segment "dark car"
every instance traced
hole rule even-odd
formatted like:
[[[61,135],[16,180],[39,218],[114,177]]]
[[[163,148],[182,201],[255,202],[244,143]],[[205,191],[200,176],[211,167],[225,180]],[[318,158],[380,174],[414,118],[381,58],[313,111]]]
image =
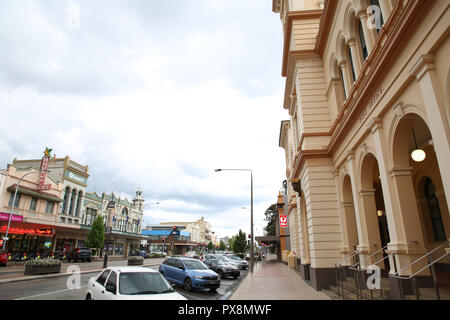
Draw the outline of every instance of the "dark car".
[[[219,275],[220,279],[224,279],[226,277],[232,277],[236,279],[240,276],[240,272],[238,268],[237,269],[234,265],[228,264],[227,265],[224,261],[216,259],[208,259],[203,261],[205,265],[206,265],[211,269],[217,273]]]
[[[0,266],[6,266],[8,257],[7,253],[3,250],[0,250]]]
[[[214,271],[209,269],[204,263],[196,259],[181,257],[170,257],[161,264],[158,271],[170,282],[182,286],[186,291],[190,291],[193,289],[208,289],[213,292],[220,287],[220,278]]]
[[[71,261],[75,261],[79,260],[91,262],[92,254],[90,249],[88,248],[75,248],[77,249],[73,249],[69,254],[67,259],[69,263]]]

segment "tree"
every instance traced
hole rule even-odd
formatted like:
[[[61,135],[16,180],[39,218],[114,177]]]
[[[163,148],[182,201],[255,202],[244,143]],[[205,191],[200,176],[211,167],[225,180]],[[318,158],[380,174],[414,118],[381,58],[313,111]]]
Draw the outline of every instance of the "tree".
[[[103,220],[102,216],[98,216],[96,220],[94,222],[91,229],[88,234],[87,239],[87,246],[90,248],[95,248],[97,253],[103,246],[105,241],[105,229]]]
[[[214,245],[211,240],[208,244],[207,249],[208,247],[208,251],[213,251],[214,249]]]
[[[275,236],[276,234],[276,226],[277,220],[276,222],[277,212],[277,206],[276,204],[272,204],[271,206],[267,208],[264,214],[265,214],[265,219],[268,223],[266,227],[264,229],[266,233],[266,235],[271,236]]]
[[[221,240],[220,243],[219,250],[224,251],[226,250],[226,246],[224,242],[224,241]]]
[[[234,251],[234,243],[236,239],[236,236],[235,235],[231,237],[228,242],[228,249],[232,251]]]
[[[248,248],[247,240],[246,238],[246,234],[240,230],[239,229],[239,233],[236,236],[235,240],[233,243],[233,251],[236,253],[245,253]]]

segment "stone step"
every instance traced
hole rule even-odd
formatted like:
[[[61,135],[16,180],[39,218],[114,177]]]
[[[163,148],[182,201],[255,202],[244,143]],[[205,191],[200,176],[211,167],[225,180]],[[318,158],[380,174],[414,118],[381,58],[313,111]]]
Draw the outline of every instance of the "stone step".
[[[353,291],[349,291],[348,289],[344,288],[344,296],[345,300],[357,300],[357,298]],[[340,290],[342,290],[343,289],[339,289],[339,293],[337,286],[331,285],[333,286],[329,286],[329,290],[335,294],[339,298],[337,299],[342,300],[342,298],[340,295]]]
[[[434,289],[435,288],[419,288],[419,298],[422,300],[437,300],[436,293]],[[443,300],[450,300],[450,290],[443,288],[438,288],[439,290],[440,299]],[[409,300],[417,300],[416,295],[407,295],[409,296],[404,296]]]
[[[371,292],[369,289],[365,289],[361,290],[363,300],[389,300],[390,294],[389,289],[384,289],[383,287],[382,292],[382,296],[380,290],[373,290],[371,296]],[[356,300],[357,298],[356,293],[356,289],[354,284],[346,281],[344,284],[344,294],[345,300]],[[342,289],[340,286],[339,290],[337,286],[333,285],[328,288],[334,293],[339,296],[340,292]],[[339,298],[342,299],[342,297]]]
[[[332,299],[333,300],[342,300],[342,298],[336,293],[331,290],[323,289],[320,291],[322,292]]]

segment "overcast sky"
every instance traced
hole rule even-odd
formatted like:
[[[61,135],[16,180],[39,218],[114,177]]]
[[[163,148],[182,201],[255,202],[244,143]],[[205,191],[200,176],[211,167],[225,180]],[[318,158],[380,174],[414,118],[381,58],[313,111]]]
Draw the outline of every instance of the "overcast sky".
[[[161,202],[145,208],[145,224],[155,224],[165,221],[193,221],[204,217],[220,237],[235,235],[240,229],[250,232],[250,212],[241,207],[250,208],[250,175],[246,172],[214,172],[214,168],[252,168],[254,173],[254,211],[256,235],[262,234],[265,209],[277,200],[277,194],[285,177],[284,152],[278,145],[280,122],[289,116],[282,108],[284,80],[281,76],[282,30],[279,17],[271,11],[271,0],[94,0],[67,1],[63,0],[1,0],[0,5],[0,167],[4,168],[16,157],[20,159],[40,158],[46,146],[51,147],[57,157],[70,156],[73,160],[90,167],[88,191],[105,192],[130,197],[139,186],[148,203]]]

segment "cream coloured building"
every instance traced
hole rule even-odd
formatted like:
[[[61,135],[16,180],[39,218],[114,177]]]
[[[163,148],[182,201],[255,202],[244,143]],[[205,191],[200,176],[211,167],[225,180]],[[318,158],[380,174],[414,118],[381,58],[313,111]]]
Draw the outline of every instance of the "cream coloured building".
[[[448,202],[450,195],[450,60],[450,41],[449,37],[450,13],[448,0],[421,1],[369,0],[273,0],[273,12],[280,14],[284,35],[282,74],[286,79],[283,107],[289,112],[290,120],[281,123],[280,144],[286,151],[286,174],[288,181],[288,210],[292,248],[297,254],[301,275],[316,289],[324,289],[336,283],[335,265],[367,267],[375,263],[389,280],[392,296],[397,297],[398,276],[414,276],[422,287],[429,285],[430,275],[429,268],[421,270],[430,261],[436,270],[438,285],[450,285],[444,280],[450,273],[448,261],[450,228]],[[424,151],[426,156],[422,161],[412,160],[412,152],[417,149]],[[291,184],[300,181],[301,190],[294,191]]]

